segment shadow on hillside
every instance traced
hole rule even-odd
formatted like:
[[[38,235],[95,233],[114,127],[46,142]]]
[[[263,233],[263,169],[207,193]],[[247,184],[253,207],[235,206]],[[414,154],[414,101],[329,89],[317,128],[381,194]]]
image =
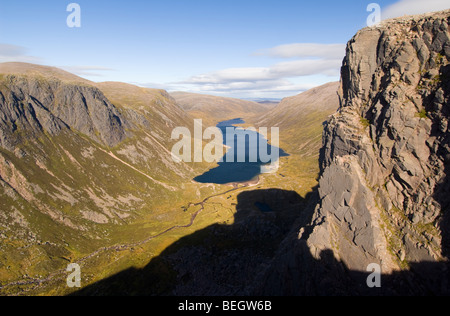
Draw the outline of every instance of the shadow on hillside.
[[[450,265],[449,261],[435,262],[410,262],[408,270],[398,271],[388,274],[381,274],[381,288],[368,288],[367,283],[368,278],[372,276],[371,272],[349,270],[345,264],[335,258],[333,251],[327,249],[314,256],[306,243],[314,227],[297,224],[280,248],[278,254],[271,267],[258,281],[252,291],[252,295],[261,296],[395,296],[450,296]],[[438,186],[434,197],[440,204],[442,211],[439,223],[442,236],[442,244],[443,254],[448,260],[450,252],[450,185],[448,175],[450,163],[450,153],[445,169],[445,178]],[[309,213],[318,202],[318,195],[316,190],[309,202],[305,214]],[[298,231],[304,231],[299,240]]]
[[[343,262],[335,258],[333,251],[327,249],[314,256],[306,243],[314,227],[299,222],[295,225],[290,234],[282,244],[270,269],[260,277],[251,294],[257,296],[450,296],[450,265],[448,261],[450,253],[450,186],[448,174],[450,165],[450,153],[445,168],[445,177],[437,187],[434,197],[440,205],[442,210],[439,224],[442,236],[441,246],[447,261],[435,262],[410,262],[408,270],[398,271],[381,275],[381,288],[369,288],[367,284],[368,279],[373,280],[372,272],[349,270]],[[315,191],[310,199],[305,214],[309,214],[319,200],[317,191]],[[304,231],[299,240],[297,232]]]
[[[370,273],[362,271],[351,271],[341,262],[335,258],[331,250],[323,250],[317,259],[312,256],[306,242],[313,228],[308,224],[311,222],[318,195],[316,190],[307,197],[308,203],[295,192],[273,189],[243,192],[239,195],[234,225],[213,225],[181,239],[170,246],[154,259],[143,269],[129,269],[85,288],[71,295],[80,296],[223,296],[284,296],[317,295],[324,296],[347,295],[379,296],[386,295],[450,295],[448,263],[431,262],[412,263],[409,270],[381,276],[382,288],[369,288],[366,283]],[[297,238],[300,228],[304,231],[302,239]]]
[[[368,280],[373,281],[373,276],[371,272],[349,270],[344,263],[335,258],[333,251],[327,249],[320,252],[317,258],[313,257],[305,239],[291,241],[274,264],[272,268],[257,285],[252,294],[256,296],[446,296],[450,295],[450,288],[449,265],[445,262],[428,262],[410,263],[409,269],[388,274],[380,274],[381,287],[368,287]]]
[[[251,288],[260,272],[269,264],[280,244],[290,231],[295,220],[305,226],[311,219],[312,213],[305,214],[305,200],[295,192],[276,189],[247,191],[238,195],[234,225],[217,224],[213,225],[182,238],[167,248],[157,257],[151,260],[149,264],[142,269],[131,268],[87,287],[73,294],[85,296],[148,295],[183,295],[191,296],[212,295],[216,296],[227,295],[251,295]]]

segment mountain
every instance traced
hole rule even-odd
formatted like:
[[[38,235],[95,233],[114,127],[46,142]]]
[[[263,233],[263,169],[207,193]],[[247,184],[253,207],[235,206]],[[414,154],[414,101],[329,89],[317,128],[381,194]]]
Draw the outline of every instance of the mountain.
[[[362,29],[348,44],[342,71],[340,93],[341,105],[339,111],[330,118],[325,127],[320,163],[321,169],[318,191],[315,199],[305,211],[305,216],[311,220],[297,223],[297,227],[286,241],[263,278],[257,292],[261,294],[350,294],[354,295],[449,294],[448,256],[450,247],[448,210],[450,186],[447,176],[450,153],[448,128],[450,91],[450,10],[431,14],[393,19],[374,27]],[[378,264],[381,269],[382,288],[369,288],[366,284],[371,264]]]
[[[271,105],[261,104],[256,102],[230,98],[182,92],[173,92],[171,95],[181,107],[193,117],[202,119],[211,124],[217,123],[221,121],[237,118],[242,118],[247,119],[256,115],[259,115],[267,111],[273,107]]]
[[[190,180],[207,166],[176,163],[171,159],[171,131],[178,126],[192,127],[193,121],[165,91],[146,89],[119,83],[93,83],[56,68],[18,63],[0,64],[0,284],[0,293],[16,293],[19,284],[42,284],[41,278],[65,269],[68,261],[76,261],[99,250],[122,243],[131,243],[148,238],[148,227],[155,231],[163,231],[167,226],[185,223],[191,216],[179,211],[187,199],[195,196],[199,187]],[[98,270],[107,270],[104,262],[93,266]],[[13,286],[2,289],[6,283]]]
[[[293,168],[246,183],[223,186],[197,183],[191,180],[214,165],[200,162],[196,164],[176,163],[171,159],[171,132],[176,127],[187,127],[192,130],[193,120],[166,91],[144,88],[117,82],[94,83],[55,68],[26,64],[0,64],[0,291],[1,295],[53,294],[60,295],[74,292],[66,284],[68,263],[76,263],[81,266],[83,287],[92,295],[147,293],[151,294],[172,293],[174,286],[177,293],[242,293],[260,269],[268,264],[279,244],[285,237],[304,202],[303,198],[315,183],[318,167],[297,178],[292,176],[297,171]],[[222,118],[205,115],[205,120],[215,121],[262,112],[258,103],[227,99],[221,99],[232,112],[234,104],[242,104],[236,111]],[[126,276],[120,286],[112,286],[107,280],[122,272]],[[151,266],[147,280],[139,272],[133,276],[129,271]],[[217,264],[211,265],[206,256],[216,256]],[[317,121],[319,133],[326,115]],[[265,216],[259,207],[272,211]],[[227,279],[225,283],[216,280],[216,276]],[[249,268],[240,271],[241,264]],[[199,258],[190,262],[185,262],[190,258]]]

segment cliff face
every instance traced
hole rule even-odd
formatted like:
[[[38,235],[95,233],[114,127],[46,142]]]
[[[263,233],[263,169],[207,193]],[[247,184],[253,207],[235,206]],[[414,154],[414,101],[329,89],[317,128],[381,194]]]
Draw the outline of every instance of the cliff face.
[[[125,139],[125,128],[130,126],[116,108],[106,98],[101,91],[92,86],[64,82],[57,80],[38,79],[25,76],[3,75],[0,86],[0,113],[1,117],[0,140],[3,147],[11,149],[23,140],[14,133],[19,126],[25,131],[37,135],[43,130],[51,135],[55,135],[63,129],[72,128],[107,146],[114,146]]]
[[[317,201],[307,212],[312,212],[311,224],[298,230],[286,244],[265,280],[265,293],[306,294],[343,293],[370,293],[363,277],[370,263],[381,264],[383,274],[409,281],[409,287],[387,285],[382,289],[383,293],[410,293],[425,288],[433,293],[447,292],[445,268],[435,262],[446,260],[448,253],[448,226],[449,186],[447,175],[450,155],[448,122],[449,118],[450,78],[450,10],[429,15],[409,17],[387,21],[377,27],[363,29],[348,43],[347,54],[343,63],[340,94],[341,104],[339,111],[328,122],[325,128],[321,156],[321,173]],[[426,261],[429,275],[417,275]]]
[[[442,258],[442,211],[446,209],[445,192],[446,168],[450,152],[448,127],[450,87],[449,83],[450,37],[449,30],[450,12],[427,16],[393,21],[374,29],[364,29],[349,42],[342,70],[342,105],[340,111],[329,122],[325,130],[322,167],[323,171],[320,189],[323,210],[334,216],[338,227],[347,222],[351,224],[349,229],[344,229],[339,235],[348,237],[349,243],[341,242],[341,246],[357,247],[362,252],[354,258],[363,265],[376,258],[389,262],[385,247],[393,253],[396,260],[406,264],[411,261],[437,260]],[[344,175],[349,178],[348,185],[338,185]],[[389,231],[396,231],[396,236],[390,236]],[[343,192],[335,192],[339,186]],[[352,191],[352,186],[360,188]]]

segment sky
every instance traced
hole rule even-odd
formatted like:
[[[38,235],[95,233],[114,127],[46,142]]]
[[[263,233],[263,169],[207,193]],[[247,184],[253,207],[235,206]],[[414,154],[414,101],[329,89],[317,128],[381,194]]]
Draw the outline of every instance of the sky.
[[[0,5],[0,62],[19,61],[58,67],[93,81],[121,81],[145,87],[165,89],[169,91],[183,91],[250,99],[281,98],[298,94],[306,90],[331,81],[338,81],[346,44],[358,30],[367,26],[368,6],[375,0],[324,0],[320,1],[284,0],[148,0],[144,1],[92,0],[1,0]],[[378,0],[383,19],[450,8],[450,0]],[[67,8],[70,3],[79,4],[81,27],[68,27],[67,20],[69,14]]]

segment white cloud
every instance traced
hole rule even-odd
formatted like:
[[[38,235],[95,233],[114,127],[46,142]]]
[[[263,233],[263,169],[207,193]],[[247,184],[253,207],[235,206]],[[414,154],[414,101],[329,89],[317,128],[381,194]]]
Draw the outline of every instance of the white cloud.
[[[346,45],[344,44],[329,44],[307,43],[296,43],[292,44],[281,45],[273,48],[260,50],[253,54],[259,56],[266,56],[284,58],[294,58],[292,57],[303,58],[314,57],[331,59],[344,58]]]
[[[0,56],[8,57],[12,57],[17,56],[24,55],[25,51],[25,48],[20,46],[12,45],[8,44],[4,44],[0,43]]]
[[[291,96],[310,89],[323,83],[315,77],[305,77],[299,80],[281,79],[249,81],[236,81],[209,83],[208,82],[200,83],[190,83],[192,82],[159,84],[153,83],[138,83],[134,82],[133,84],[143,87],[155,89],[163,89],[170,92],[177,91],[183,91],[202,94],[206,94],[239,98],[273,98],[280,99],[287,96]]]
[[[194,76],[187,80],[180,83],[187,84],[216,84],[234,82],[232,81],[247,82],[261,80],[266,80],[270,79],[270,68],[230,68],[228,69],[220,70],[215,72]]]
[[[319,85],[339,78],[342,61],[345,55],[345,44],[309,44],[289,44],[258,51],[252,56],[266,56],[277,58],[296,59],[278,63],[265,67],[235,68],[229,68],[194,76],[184,81],[175,83],[177,89],[191,92],[233,96],[238,97],[283,97],[294,95]],[[317,80],[318,76],[322,79]]]
[[[195,93],[200,93],[240,98],[282,98],[286,96],[291,96],[310,89],[318,85],[313,82],[305,82],[295,83],[289,80],[279,79],[281,80],[268,80],[252,82],[234,82],[215,84],[191,85],[184,86],[184,89],[176,89],[178,90],[187,91]]]
[[[183,84],[219,84],[235,82],[253,82],[305,76],[316,75],[339,76],[339,71],[342,63],[342,59],[305,59],[279,63],[269,67],[249,68],[234,68],[226,69],[206,74],[195,76],[181,83]]]
[[[344,55],[343,55],[341,59],[327,59],[299,60],[281,63],[275,65],[270,68],[270,72],[273,78],[284,78],[317,75],[335,76],[339,76],[340,69]]]
[[[115,70],[110,68],[99,66],[62,66],[58,68],[60,68],[64,70],[79,76],[94,77],[100,77],[104,76],[101,72],[109,71],[113,71]]]
[[[382,15],[383,19],[387,19],[391,18],[400,17],[405,15],[409,15],[420,14],[448,9],[450,9],[450,0],[401,0],[394,4],[389,6],[382,11]]]
[[[3,43],[0,43],[0,63],[11,62],[19,62],[37,64],[42,64],[42,59],[34,56],[29,56],[27,53],[27,48],[21,46]],[[109,71],[113,71],[114,69],[104,67],[100,66],[60,66],[58,67],[76,75],[86,77],[99,77],[103,76],[102,72]]]
[[[160,84],[149,83],[136,85],[152,88],[160,88],[170,91],[183,91],[241,98],[281,98],[294,95],[331,81],[338,81],[340,74],[340,70],[345,53],[345,44],[294,43],[257,51],[251,56],[264,56],[275,59],[273,64],[263,67],[228,68],[193,76],[183,81]],[[280,59],[288,59],[281,63]]]
[[[26,48],[21,46],[2,43],[0,43],[0,63],[9,62],[15,62],[36,63],[40,63],[40,59],[36,57],[27,55],[27,50]]]

